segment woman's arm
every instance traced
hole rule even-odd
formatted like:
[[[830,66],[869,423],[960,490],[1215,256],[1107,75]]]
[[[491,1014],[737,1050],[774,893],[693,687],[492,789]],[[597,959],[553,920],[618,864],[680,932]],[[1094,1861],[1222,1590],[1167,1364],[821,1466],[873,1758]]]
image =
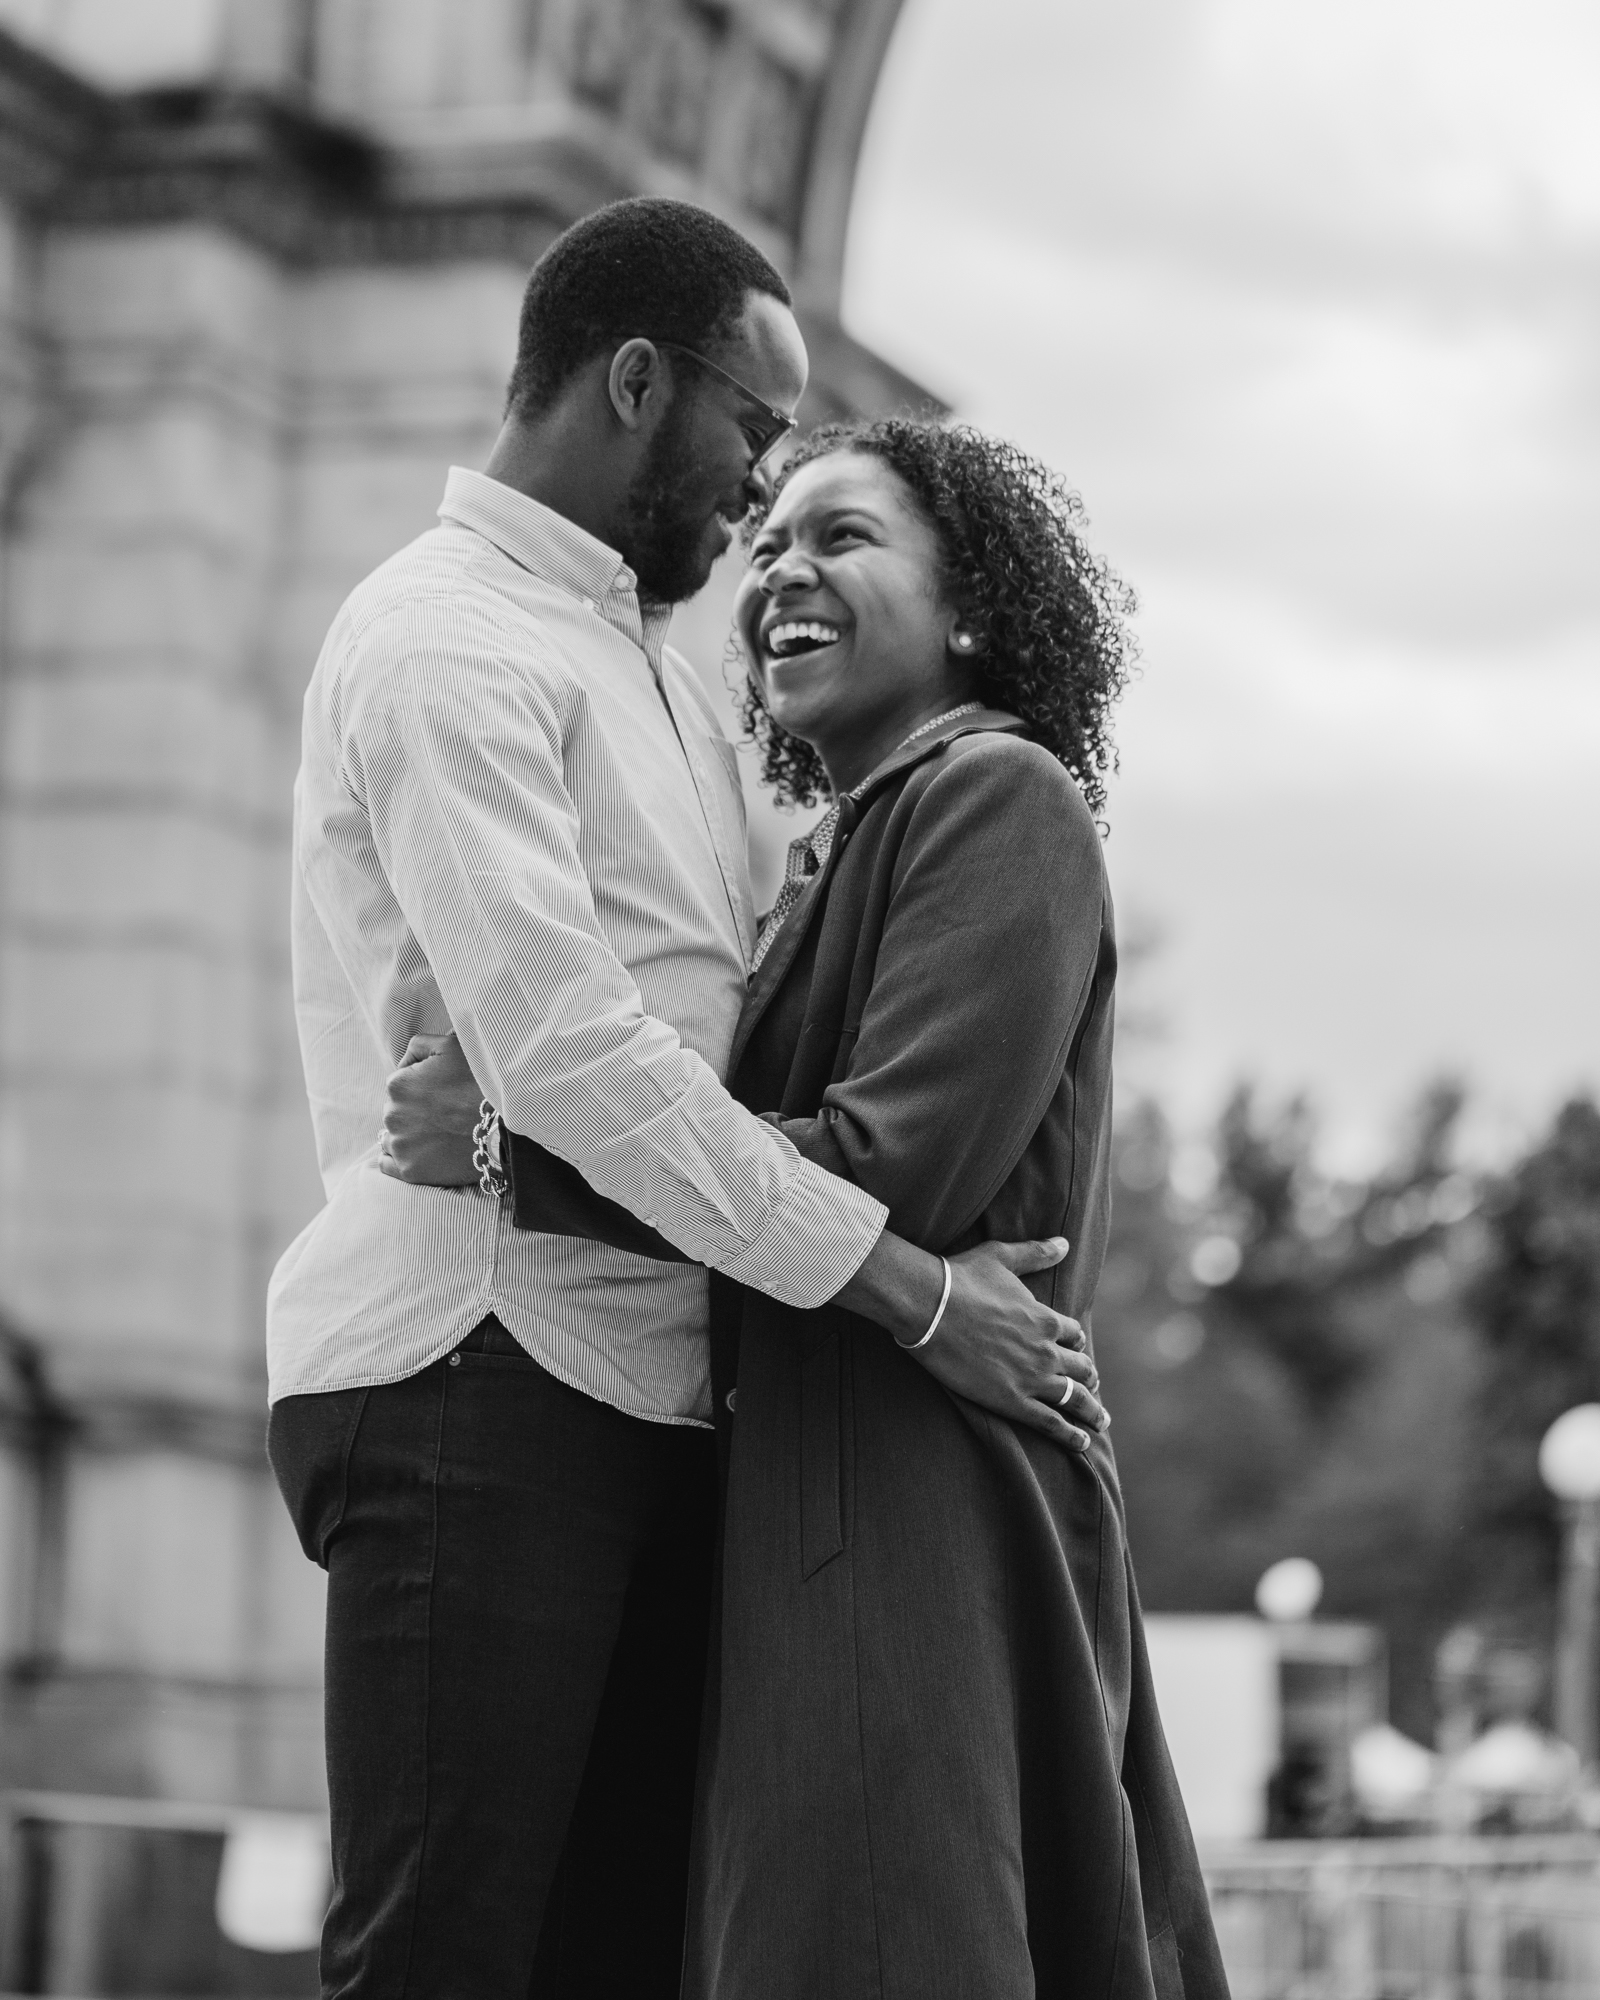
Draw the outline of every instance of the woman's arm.
[[[1099,834],[1076,789],[1053,758],[1014,737],[988,734],[941,760],[911,815],[868,997],[846,1075],[829,1089],[815,1117],[770,1118],[807,1157],[866,1188],[890,1208],[890,1228],[914,1242],[939,1246],[958,1238],[1008,1177],[1045,1112],[1098,967],[1105,896]],[[480,1092],[454,1038],[416,1038],[390,1084],[383,1167],[401,1178],[437,1184],[475,1184],[471,1134]],[[536,1227],[553,1193],[537,1171],[562,1165],[518,1139],[518,1222]],[[581,1231],[611,1241],[609,1204],[579,1184],[598,1216]],[[651,1253],[655,1233],[628,1215],[628,1248]],[[652,1254],[680,1256],[661,1238]]]
[[[912,1245],[943,1247],[960,1237],[1011,1173],[1051,1099],[1098,967],[1105,892],[1098,833],[1076,789],[1048,756],[1011,738],[985,737],[962,755],[945,759],[913,811],[867,1004],[848,1071],[814,1118],[775,1120],[804,1155],[875,1193],[891,1210],[889,1228],[838,1302],[907,1337],[926,1323],[925,1275],[899,1268],[913,1258],[940,1268]],[[1087,1441],[1055,1408],[1070,1379],[1079,1381],[1072,1412],[1094,1426],[1100,1419],[1092,1365],[1079,1353],[1082,1331],[1068,1320],[1033,1321],[1015,1275],[1055,1264],[1061,1247],[986,1245],[959,1260],[943,1338],[917,1358],[958,1393],[1076,1445]],[[395,1100],[395,1085],[418,1087],[408,1114],[414,1132],[433,1062],[416,1076],[392,1079],[388,1126],[399,1152],[406,1116]],[[463,1141],[476,1103],[463,1076],[457,1119]],[[590,1216],[573,1232],[613,1241],[612,1225]],[[422,1178],[397,1157],[385,1167],[405,1178]],[[629,1249],[645,1225],[626,1215]],[[1040,1342],[1068,1342],[1050,1356]]]
[[[914,1242],[939,1249],[958,1239],[982,1213],[1017,1164],[1058,1086],[1070,1043],[1092,996],[1100,963],[1106,892],[1098,831],[1075,786],[1048,754],[1011,736],[987,735],[940,759],[906,829],[872,983],[846,1073],[812,1117],[775,1121],[803,1154],[870,1191],[890,1209],[889,1227]]]
[[[1099,1429],[1104,1415],[1093,1393],[1099,1382],[1076,1323],[1043,1306],[1018,1279],[1057,1265],[1068,1246],[1058,1242],[986,1244],[950,1262],[951,1286],[938,1340],[915,1358],[950,1390],[1077,1449],[1088,1444],[1088,1434],[1078,1423]],[[434,1185],[476,1185],[471,1132],[481,1095],[456,1038],[417,1037],[390,1081],[380,1167],[395,1178]],[[886,1229],[836,1302],[883,1327],[904,1344],[925,1329],[940,1293],[938,1260]],[[639,1220],[594,1192],[576,1171],[529,1142],[512,1137],[512,1146],[540,1188],[538,1221],[547,1229],[601,1241],[644,1255],[681,1261],[683,1254]]]

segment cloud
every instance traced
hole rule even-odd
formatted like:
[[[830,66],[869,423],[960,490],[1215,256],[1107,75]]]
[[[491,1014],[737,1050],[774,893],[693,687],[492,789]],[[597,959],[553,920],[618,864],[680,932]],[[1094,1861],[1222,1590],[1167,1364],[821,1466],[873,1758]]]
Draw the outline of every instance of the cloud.
[[[1109,546],[1126,561],[1190,562],[1257,575],[1267,586],[1318,597],[1328,618],[1476,649],[1584,618],[1594,600],[1588,551],[1600,541],[1600,429],[1583,411],[1592,366],[1585,327],[1574,319],[1507,309],[1460,316],[1362,299],[1328,301],[1015,236],[1003,226],[979,232],[902,199],[863,216],[851,259],[855,325],[956,399],[964,414],[1020,438],[1079,484]]]
[[[1007,203],[1040,232],[1068,242],[1206,244],[1207,262],[1222,240],[1260,249],[1281,272],[1295,245],[1370,259],[1390,245],[1447,249],[1487,261],[1521,256],[1531,229],[1554,251],[1591,247],[1600,228],[1600,144],[1595,140],[1591,80],[1600,68],[1600,18],[1581,0],[1368,0],[1284,7],[1279,0],[1126,0],[1114,9],[1085,0],[987,0],[981,33],[963,0],[921,0],[904,15],[866,162],[867,189],[888,158],[950,212],[984,215],[1002,175]]]
[[[845,308],[854,328],[956,401],[964,415],[1014,436],[1064,471],[1087,499],[1096,543],[1141,590],[1147,672],[1126,703],[1109,857],[1120,900],[1167,937],[1152,972],[1172,1023],[1164,1087],[1195,1114],[1239,1072],[1314,1086],[1350,1145],[1379,1131],[1398,1096],[1444,1065],[1470,1071],[1509,1131],[1600,1070],[1591,1017],[1600,979],[1600,692],[1600,295],[1600,122],[1591,115],[1600,13],[1565,0],[1356,0],[1287,9],[1276,0],[988,0],[981,23],[960,0],[921,0],[905,14],[868,138],[850,252]]]

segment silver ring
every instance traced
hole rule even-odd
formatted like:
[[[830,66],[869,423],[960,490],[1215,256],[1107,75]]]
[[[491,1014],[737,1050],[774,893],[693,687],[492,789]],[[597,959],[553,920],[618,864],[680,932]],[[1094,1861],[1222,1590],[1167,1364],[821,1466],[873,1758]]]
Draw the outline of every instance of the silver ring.
[[[1077,1385],[1075,1380],[1069,1379],[1065,1390],[1058,1402],[1058,1407],[1064,1410],[1069,1406],[1074,1390]]]

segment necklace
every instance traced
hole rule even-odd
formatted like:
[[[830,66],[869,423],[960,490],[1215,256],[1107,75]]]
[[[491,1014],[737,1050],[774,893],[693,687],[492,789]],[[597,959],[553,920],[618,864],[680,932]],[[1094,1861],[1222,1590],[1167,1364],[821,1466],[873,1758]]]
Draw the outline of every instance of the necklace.
[[[933,718],[906,736],[890,754],[895,755],[898,751],[948,722],[969,713],[978,712],[984,704],[976,700],[969,700]],[[848,796],[858,799],[873,779],[875,771],[849,792]]]
[[[969,713],[977,712],[984,704],[976,700],[970,700],[937,716],[909,734],[897,747],[902,748],[951,720]]]

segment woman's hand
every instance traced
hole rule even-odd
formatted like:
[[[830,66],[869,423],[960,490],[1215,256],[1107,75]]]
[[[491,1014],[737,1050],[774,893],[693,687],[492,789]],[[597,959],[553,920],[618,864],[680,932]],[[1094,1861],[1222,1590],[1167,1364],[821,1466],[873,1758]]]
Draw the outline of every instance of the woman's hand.
[[[943,1386],[998,1415],[1037,1430],[1074,1449],[1083,1450],[1111,1421],[1097,1400],[1098,1379],[1081,1325],[1038,1301],[1022,1282],[1022,1276],[1052,1268],[1069,1253],[1065,1238],[1018,1244],[990,1242],[950,1258],[951,1289],[938,1329],[926,1347],[912,1346],[932,1320],[943,1284],[939,1259],[886,1231],[850,1282],[836,1296],[836,1303],[879,1323]]]
[[[475,1186],[480,1178],[474,1162],[474,1134],[483,1097],[456,1036],[413,1035],[388,1083],[379,1166],[385,1174],[415,1184],[441,1186]]]
[[[1110,1421],[1097,1399],[1098,1379],[1081,1326],[1033,1298],[1021,1276],[1054,1267],[1068,1252],[1064,1238],[1038,1243],[985,1243],[951,1258],[951,1291],[937,1333],[912,1355],[941,1385],[983,1407],[1081,1451]],[[394,1178],[426,1186],[476,1186],[473,1135],[483,1097],[456,1037],[413,1036],[388,1084],[380,1169]],[[905,1345],[916,1338],[932,1318],[943,1276],[937,1259],[886,1232],[855,1277],[838,1295],[836,1302],[876,1320]]]
[[[914,1356],[945,1387],[1000,1415],[1042,1431],[1081,1450],[1088,1448],[1092,1433],[1107,1429],[1111,1420],[1097,1399],[1099,1380],[1081,1325],[1037,1301],[1020,1281],[1021,1275],[1051,1268],[1067,1255],[1068,1244],[1060,1238],[1043,1243],[985,1243],[949,1259],[952,1281],[949,1302],[934,1338]]]

